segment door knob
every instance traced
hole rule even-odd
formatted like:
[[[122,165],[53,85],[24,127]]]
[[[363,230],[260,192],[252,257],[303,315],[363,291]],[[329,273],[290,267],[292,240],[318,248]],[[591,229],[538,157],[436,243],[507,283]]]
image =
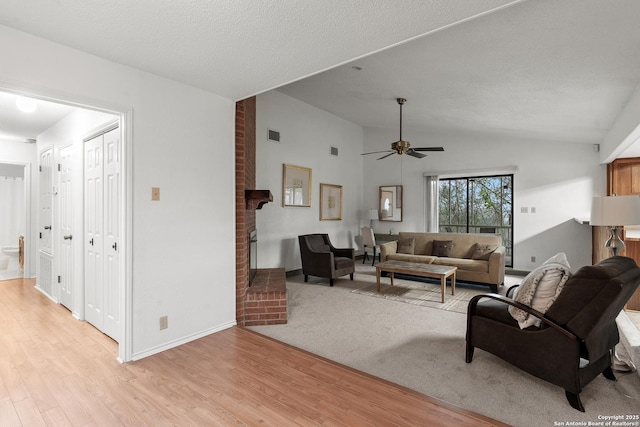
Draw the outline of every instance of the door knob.
[[[115,242],[112,246],[113,249],[117,251],[117,242]]]
[[[66,235],[62,238],[65,240],[72,240],[72,235]]]
[[[89,245],[90,243],[93,247],[94,243],[94,239],[92,237],[89,242]]]
[[[44,229],[47,230],[51,230],[52,227],[50,225],[48,226],[44,226]]]

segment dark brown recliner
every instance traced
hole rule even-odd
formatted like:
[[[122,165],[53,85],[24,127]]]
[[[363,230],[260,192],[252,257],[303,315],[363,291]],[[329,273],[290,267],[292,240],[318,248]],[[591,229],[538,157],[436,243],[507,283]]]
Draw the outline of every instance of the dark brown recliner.
[[[298,236],[299,241],[304,281],[307,282],[309,275],[326,278],[330,279],[330,286],[334,285],[334,279],[349,273],[352,281],[355,268],[355,252],[353,248],[335,248],[331,243],[327,234],[310,234]]]
[[[610,365],[613,348],[619,341],[619,335],[615,319],[640,283],[640,269],[632,258],[614,256],[595,265],[582,267],[569,279],[555,301],[545,315],[510,298],[494,294],[484,294],[472,298],[468,306],[466,346],[466,362],[471,363],[475,347],[485,350],[537,377],[564,388],[567,399],[573,408],[585,412],[578,393],[601,372],[607,379],[616,380]],[[525,311],[541,320],[541,327],[531,327],[521,330],[508,311],[510,304]]]

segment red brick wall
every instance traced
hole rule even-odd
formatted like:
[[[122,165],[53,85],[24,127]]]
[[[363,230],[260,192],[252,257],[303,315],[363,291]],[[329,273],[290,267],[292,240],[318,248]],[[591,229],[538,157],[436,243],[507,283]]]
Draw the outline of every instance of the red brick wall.
[[[271,288],[267,291],[256,286],[249,294],[249,234],[256,229],[256,210],[246,210],[245,189],[255,189],[256,161],[256,129],[255,125],[256,111],[256,98],[252,97],[236,103],[235,150],[236,198],[236,320],[238,325],[265,324],[286,323],[286,287],[275,291]],[[284,275],[282,280],[284,284]]]

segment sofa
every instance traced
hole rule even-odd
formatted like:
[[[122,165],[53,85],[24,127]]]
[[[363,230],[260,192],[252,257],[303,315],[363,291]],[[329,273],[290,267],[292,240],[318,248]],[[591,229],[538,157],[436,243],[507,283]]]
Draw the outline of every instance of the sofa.
[[[395,240],[380,245],[380,261],[398,260],[402,261],[440,265],[453,266],[457,267],[456,278],[460,280],[488,285],[492,292],[498,292],[498,286],[503,285],[505,272],[505,248],[502,244],[501,236],[489,234],[445,233],[411,232],[400,232]]]

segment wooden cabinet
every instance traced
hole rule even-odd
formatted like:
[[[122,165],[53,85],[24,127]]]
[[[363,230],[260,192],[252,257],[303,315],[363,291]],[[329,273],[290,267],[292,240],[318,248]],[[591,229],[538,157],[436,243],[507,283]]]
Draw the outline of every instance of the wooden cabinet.
[[[607,177],[608,195],[614,195],[612,194],[623,195],[640,194],[640,158],[626,158],[622,159],[618,159],[607,165]]]
[[[640,195],[640,158],[627,158],[617,159],[607,165],[607,195],[631,195],[636,194]],[[622,237],[625,242],[625,248],[620,254],[633,258],[640,265],[640,239],[626,239],[623,233]],[[604,243],[608,237],[606,232],[602,234],[602,230],[596,230],[604,227],[593,227],[593,255],[594,261],[601,256]],[[626,306],[627,309],[640,311],[640,289],[638,289],[631,298]]]

